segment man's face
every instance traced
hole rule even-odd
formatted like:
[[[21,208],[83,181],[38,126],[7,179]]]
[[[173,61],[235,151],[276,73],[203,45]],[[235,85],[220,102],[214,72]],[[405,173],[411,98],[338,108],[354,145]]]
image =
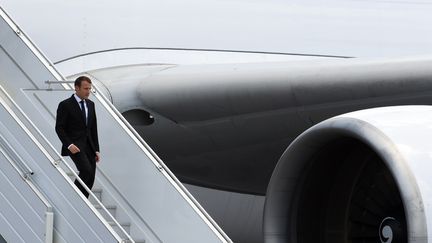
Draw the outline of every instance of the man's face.
[[[91,89],[91,85],[90,83],[86,81],[83,81],[82,80],[80,88],[79,86],[75,86],[76,95],[82,99],[88,99],[88,98],[90,94]]]

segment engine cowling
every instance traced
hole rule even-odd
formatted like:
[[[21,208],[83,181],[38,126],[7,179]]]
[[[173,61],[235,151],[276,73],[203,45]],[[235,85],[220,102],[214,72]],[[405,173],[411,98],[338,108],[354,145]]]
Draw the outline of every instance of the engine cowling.
[[[280,159],[273,173],[267,191],[264,215],[264,237],[266,243],[276,243],[287,242],[296,243],[329,242],[334,243],[357,242],[384,242],[388,243],[405,242],[413,243],[428,242],[431,238],[432,206],[432,106],[400,106],[372,109],[350,113],[324,121],[304,132],[289,146]]]

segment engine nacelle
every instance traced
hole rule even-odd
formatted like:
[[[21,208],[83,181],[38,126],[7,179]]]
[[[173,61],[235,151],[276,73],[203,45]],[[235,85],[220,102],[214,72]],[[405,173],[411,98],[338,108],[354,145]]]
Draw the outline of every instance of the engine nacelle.
[[[266,243],[309,243],[326,242],[337,243],[360,242],[384,242],[388,243],[405,242],[414,243],[432,241],[431,229],[432,213],[432,106],[400,106],[373,109],[350,113],[324,121],[311,128],[298,137],[288,148],[280,159],[273,173],[267,192],[264,216],[264,237]]]

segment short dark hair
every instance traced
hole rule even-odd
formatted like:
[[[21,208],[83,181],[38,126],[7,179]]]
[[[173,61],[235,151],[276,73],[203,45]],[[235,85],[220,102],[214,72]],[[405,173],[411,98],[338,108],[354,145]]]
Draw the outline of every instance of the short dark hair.
[[[81,87],[81,83],[84,81],[85,81],[91,84],[92,83],[90,79],[91,78],[89,78],[86,76],[81,76],[77,78],[74,83],[75,86]]]

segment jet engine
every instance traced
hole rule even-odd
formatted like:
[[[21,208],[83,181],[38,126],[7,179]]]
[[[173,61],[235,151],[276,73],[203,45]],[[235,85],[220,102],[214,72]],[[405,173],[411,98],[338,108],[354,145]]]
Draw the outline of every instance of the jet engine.
[[[432,106],[399,106],[365,110],[346,114],[323,121],[304,132],[289,146],[280,159],[273,173],[267,191],[264,216],[264,238],[266,243],[316,243],[381,242],[390,243],[407,242],[411,243],[428,242],[432,238],[430,225],[432,218]]]

